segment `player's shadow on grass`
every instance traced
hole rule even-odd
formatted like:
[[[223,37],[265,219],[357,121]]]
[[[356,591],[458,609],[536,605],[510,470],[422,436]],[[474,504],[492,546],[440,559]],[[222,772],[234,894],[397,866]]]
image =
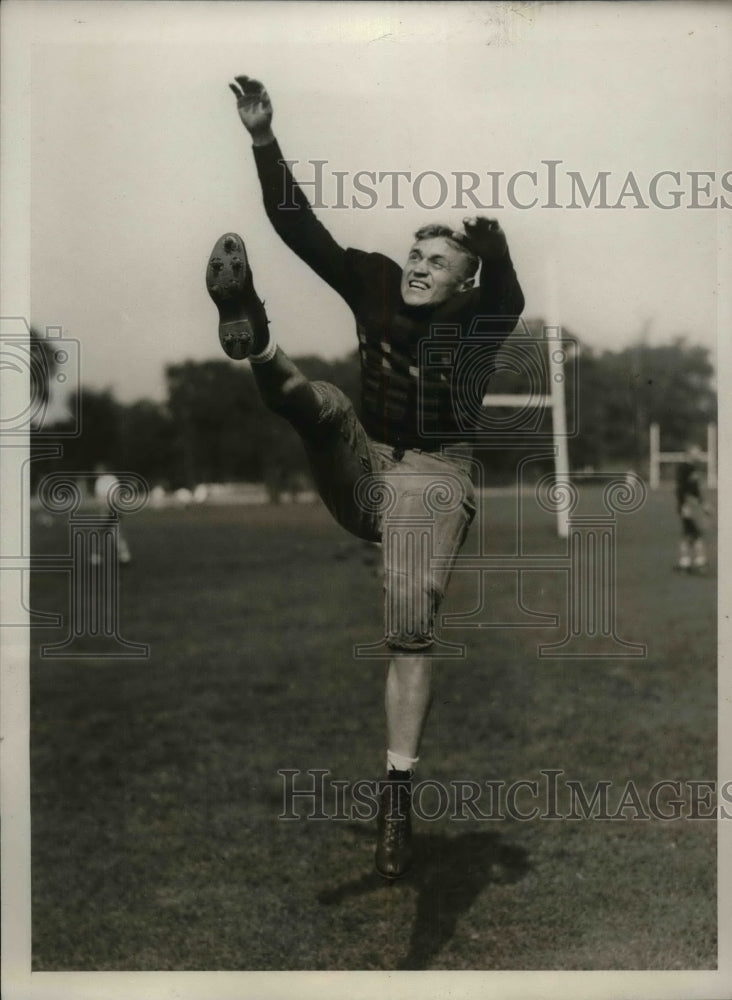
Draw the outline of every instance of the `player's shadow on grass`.
[[[449,837],[443,834],[415,837],[413,866],[404,878],[392,884],[395,889],[401,885],[408,885],[417,891],[417,905],[408,951],[395,967],[400,970],[418,970],[428,968],[430,961],[453,936],[458,919],[469,910],[482,890],[490,884],[503,884],[518,882],[529,869],[528,854],[523,848],[505,843],[499,834],[470,831],[456,837]],[[373,871],[334,889],[320,893],[317,900],[324,905],[336,905],[354,896],[381,891],[390,884]],[[368,832],[360,827],[359,834]]]

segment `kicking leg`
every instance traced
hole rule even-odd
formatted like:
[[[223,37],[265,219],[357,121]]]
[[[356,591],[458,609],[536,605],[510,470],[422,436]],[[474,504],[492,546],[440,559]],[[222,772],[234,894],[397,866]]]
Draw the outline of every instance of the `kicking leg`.
[[[269,408],[290,421],[298,432],[303,433],[317,426],[323,406],[323,398],[281,349],[277,347],[270,333],[265,308],[255,291],[252,270],[248,260],[243,239],[236,233],[226,233],[216,242],[209,259],[206,275],[207,289],[219,312],[219,339],[224,352],[234,360],[249,359],[263,400]]]
[[[252,355],[252,369],[261,397],[269,409],[288,420],[297,432],[305,438],[315,433],[322,423],[325,406],[323,394],[318,389],[316,384],[309,381],[285,353],[278,347],[274,347],[273,357],[259,360]]]
[[[217,241],[209,259],[206,276],[207,289],[219,312],[219,338],[226,355],[236,360],[249,359],[260,394],[268,408],[287,420],[302,439],[319,494],[339,524],[358,537],[371,541],[380,541],[380,526],[375,512],[361,509],[354,500],[357,482],[374,468],[369,439],[359,421],[350,401],[340,389],[325,382],[311,382],[276,344],[270,333],[264,305],[255,292],[252,273],[242,237],[228,232]]]

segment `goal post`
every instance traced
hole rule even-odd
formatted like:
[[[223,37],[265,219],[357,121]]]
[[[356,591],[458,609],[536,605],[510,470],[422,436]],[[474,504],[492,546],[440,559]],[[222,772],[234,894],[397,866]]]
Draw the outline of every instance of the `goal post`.
[[[483,406],[549,407],[552,415],[552,435],[556,485],[569,484],[570,478],[567,433],[564,363],[568,354],[564,346],[560,321],[559,268],[556,252],[547,257],[544,270],[546,305],[546,320],[542,327],[548,356],[549,389],[547,394],[527,395],[522,394],[486,395],[483,400]],[[569,538],[569,511],[563,503],[557,506],[557,530],[560,538]]]
[[[651,489],[658,489],[660,485],[661,464],[677,464],[683,462],[686,458],[686,451],[661,451],[660,425],[654,421],[650,424],[649,435],[650,453],[649,468],[649,484]],[[713,490],[717,488],[717,429],[716,424],[710,422],[707,426],[707,436],[706,451],[699,454],[699,459],[707,464],[707,488]]]
[[[555,480],[557,484],[568,483],[570,478],[567,435],[564,363],[567,357],[567,351],[563,343],[561,326],[544,326],[543,330],[548,359],[547,369],[550,386],[549,394],[494,393],[488,393],[483,396],[482,405],[486,407],[550,408],[552,416],[552,437],[554,454]],[[560,538],[567,538],[569,534],[569,512],[564,505],[559,505],[557,511],[557,531]]]

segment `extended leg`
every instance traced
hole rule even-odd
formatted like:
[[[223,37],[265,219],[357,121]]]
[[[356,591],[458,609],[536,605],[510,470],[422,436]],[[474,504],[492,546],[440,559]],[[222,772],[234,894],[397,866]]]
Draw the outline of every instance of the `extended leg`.
[[[252,358],[252,370],[263,400],[269,409],[288,420],[297,432],[306,437],[315,432],[322,422],[325,406],[325,401],[322,393],[318,391],[316,384],[310,382],[285,353],[277,346],[273,358],[259,362]]]
[[[357,482],[372,470],[373,459],[368,438],[356,415],[351,403],[341,390],[325,382],[311,382],[276,344],[270,333],[264,305],[255,292],[252,273],[243,240],[237,233],[227,233],[217,241],[209,259],[206,275],[207,288],[219,312],[219,338],[224,351],[235,360],[249,359],[260,394],[269,409],[286,419],[301,437],[319,494],[339,524],[358,537],[371,541],[380,541],[380,526],[375,512],[359,508],[354,499]]]
[[[209,258],[206,274],[207,289],[219,312],[219,340],[226,354],[234,360],[249,359],[263,400],[269,408],[291,422],[297,431],[306,435],[319,424],[324,398],[276,344],[270,334],[265,308],[255,291],[252,271],[243,240],[237,233],[227,233],[218,239]]]

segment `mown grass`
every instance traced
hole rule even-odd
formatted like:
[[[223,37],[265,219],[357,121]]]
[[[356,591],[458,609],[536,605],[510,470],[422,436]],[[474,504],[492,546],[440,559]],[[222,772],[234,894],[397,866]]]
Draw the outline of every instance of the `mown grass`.
[[[275,508],[198,508],[185,511],[144,511],[125,525],[136,560],[123,575],[119,628],[126,639],[151,645],[148,659],[40,659],[37,645],[61,640],[65,629],[34,629],[31,670],[32,742],[33,956],[38,970],[469,969],[678,969],[716,967],[715,823],[708,820],[619,819],[611,821],[510,818],[417,821],[415,870],[399,884],[387,885],[372,873],[374,823],[349,821],[284,822],[282,768],[327,768],[332,778],[352,781],[380,776],[383,764],[383,661],[352,659],[352,644],[379,639],[381,582],[354,542],[317,505]],[[566,812],[564,780],[613,781],[613,803],[630,780],[643,796],[661,779],[712,780],[716,777],[715,579],[672,574],[677,528],[671,497],[661,492],[618,522],[618,631],[623,639],[649,645],[646,659],[538,659],[536,644],[560,639],[562,629],[452,629],[449,637],[467,643],[466,659],[441,662],[418,777],[440,780],[541,780],[541,769],[561,769],[559,811]],[[525,575],[523,600],[533,611],[564,612],[564,582],[545,569]],[[516,501],[505,495],[486,498],[483,513],[492,550],[512,550]],[[65,611],[68,586],[65,574],[38,572],[31,583],[34,611]],[[550,517],[526,508],[524,551],[548,554],[560,552]],[[490,574],[486,585],[492,619],[510,621],[517,613],[510,574]],[[476,604],[476,574],[455,573],[445,611],[468,610]],[[36,552],[60,551],[68,528],[59,520],[33,526]]]

